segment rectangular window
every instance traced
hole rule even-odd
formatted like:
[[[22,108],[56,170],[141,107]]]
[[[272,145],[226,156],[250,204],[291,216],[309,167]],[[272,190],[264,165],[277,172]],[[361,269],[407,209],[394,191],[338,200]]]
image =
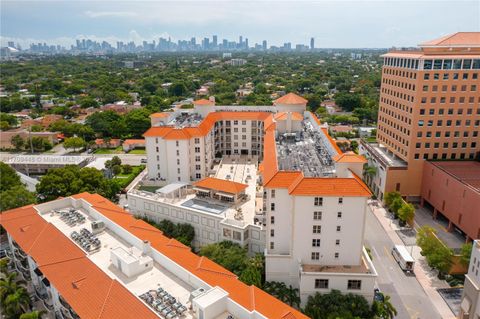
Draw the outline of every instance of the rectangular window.
[[[274,237],[274,233],[275,233],[273,228],[272,230],[271,228],[270,233],[270,237]]]
[[[348,280],[348,282],[347,289],[352,290],[360,290],[361,288],[361,280]]]
[[[275,222],[275,217],[273,216],[271,216],[271,224],[273,225]]]
[[[313,219],[316,220],[321,220],[322,216],[322,212],[320,211],[317,211],[313,212]]]
[[[275,211],[275,203],[271,203],[271,209],[269,210],[274,211]]]
[[[270,249],[274,249],[274,242],[270,242]]]
[[[312,239],[312,247],[320,247],[320,239]]]
[[[337,238],[336,243],[337,246],[340,245],[340,240],[338,239]]]
[[[342,212],[337,212],[337,218],[342,218]]]
[[[315,197],[314,200],[314,206],[322,206],[323,204],[323,198],[321,197]]]
[[[334,255],[335,259],[338,259],[339,257],[339,253],[337,252],[336,251]]]
[[[337,232],[340,232],[341,230],[341,226],[337,226],[336,229]]]
[[[321,232],[321,225],[313,225],[313,226],[312,230],[314,234],[320,234]]]
[[[328,289],[329,287],[329,280],[327,279],[315,279],[315,288],[318,289]]]
[[[343,204],[343,198],[339,198],[338,200],[338,204]]]
[[[275,190],[273,190],[275,189],[271,190],[271,198],[275,198]]]
[[[311,255],[311,259],[314,260],[319,260],[319,252],[312,252]]]

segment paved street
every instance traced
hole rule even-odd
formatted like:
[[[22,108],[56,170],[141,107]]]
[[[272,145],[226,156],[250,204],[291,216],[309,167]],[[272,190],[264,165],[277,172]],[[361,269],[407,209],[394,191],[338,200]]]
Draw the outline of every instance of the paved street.
[[[391,296],[392,301],[398,312],[397,318],[404,319],[404,318],[423,319],[436,319],[441,317],[429,300],[427,296],[415,277],[405,275],[391,255],[390,251],[394,244],[371,211],[369,210],[367,214],[366,225],[366,246],[372,250],[373,261],[379,276],[377,282],[381,291]]]

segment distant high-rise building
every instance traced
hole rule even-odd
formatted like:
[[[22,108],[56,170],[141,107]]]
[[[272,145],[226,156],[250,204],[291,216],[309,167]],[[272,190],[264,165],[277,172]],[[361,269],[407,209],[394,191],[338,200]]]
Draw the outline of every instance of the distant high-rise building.
[[[210,38],[205,37],[203,40],[202,46],[204,50],[208,50],[210,46],[209,39]]]
[[[310,49],[313,50],[314,48],[314,40],[313,36],[310,40]]]
[[[265,40],[263,40],[262,44],[262,48],[263,50],[267,50],[267,41]]]
[[[15,45],[13,41],[8,41],[8,47],[10,47],[15,48]]]
[[[213,42],[212,44],[213,48],[217,48],[218,44],[218,39],[217,35],[213,35]]]
[[[249,38],[245,38],[244,48],[247,49],[249,48],[248,39]]]
[[[243,36],[240,35],[239,38],[239,47],[242,47],[243,41]]]

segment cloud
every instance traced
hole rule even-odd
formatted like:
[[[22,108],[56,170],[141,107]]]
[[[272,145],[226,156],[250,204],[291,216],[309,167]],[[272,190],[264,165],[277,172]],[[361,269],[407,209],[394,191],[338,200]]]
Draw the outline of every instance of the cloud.
[[[85,15],[90,18],[95,18],[114,17],[132,17],[137,16],[137,13],[133,12],[123,11],[87,11],[86,10]]]

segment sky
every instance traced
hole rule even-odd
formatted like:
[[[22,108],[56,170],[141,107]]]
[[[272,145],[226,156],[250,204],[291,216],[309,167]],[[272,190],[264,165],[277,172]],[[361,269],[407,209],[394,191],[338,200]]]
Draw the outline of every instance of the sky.
[[[311,37],[315,37],[315,46],[321,48],[382,48],[411,46],[459,31],[480,31],[480,0],[376,0],[372,1],[350,0],[318,0],[314,1],[294,0],[267,0],[245,1],[236,0],[194,1],[119,1],[109,0],[99,1],[83,0],[43,1],[1,0],[0,5],[0,41],[3,46],[8,41],[14,41],[26,47],[33,42],[44,42],[68,46],[78,39],[89,38],[95,40],[105,40],[113,44],[117,41],[134,41],[138,44],[145,40],[158,42],[159,37],[170,37],[174,40],[189,39],[196,35],[198,44],[200,38],[218,35],[219,42],[224,38],[238,41],[239,35],[248,38],[250,45],[267,40],[269,45],[281,45],[285,42],[308,44]]]

